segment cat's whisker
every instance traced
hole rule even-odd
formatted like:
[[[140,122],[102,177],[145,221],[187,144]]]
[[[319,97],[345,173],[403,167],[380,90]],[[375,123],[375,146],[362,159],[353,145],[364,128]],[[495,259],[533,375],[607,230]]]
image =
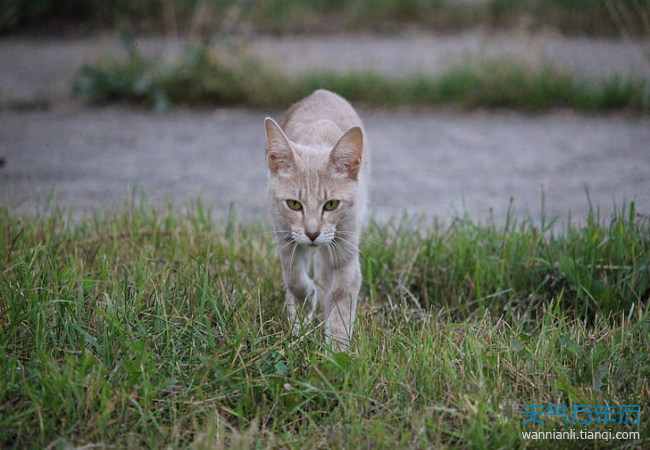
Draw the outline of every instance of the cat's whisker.
[[[332,247],[332,243],[330,242],[326,244],[325,247],[327,249],[331,264],[334,265],[335,261],[332,252],[333,252]]]
[[[382,244],[379,240],[373,239],[364,234],[360,232],[356,232],[343,230],[338,230],[337,229],[336,234],[341,234],[341,235],[357,237],[359,238],[360,243],[369,243],[377,245],[381,245]]]
[[[331,264],[334,266],[338,260],[338,256],[336,250],[334,242],[331,242],[327,245],[330,255]]]
[[[346,253],[345,251],[338,242],[334,241],[332,241],[332,246],[335,256],[335,262],[344,261],[346,258]]]
[[[340,234],[353,235],[357,236],[361,236],[363,234],[359,231],[354,231],[338,229],[335,232],[335,233]]]
[[[290,232],[292,231],[290,227],[289,229],[275,229],[267,231],[270,233],[281,232]]]
[[[292,267],[293,267],[293,261],[298,245],[298,244],[292,241],[291,243],[296,244],[294,245],[293,246],[292,252],[291,254],[289,266]]]
[[[295,242],[291,241],[293,240],[288,240],[283,246],[279,248],[279,249],[280,254],[283,250]]]
[[[350,247],[350,251],[353,252],[357,252],[360,256],[366,260],[368,260],[368,257],[362,252],[358,246],[353,244],[347,240],[343,238],[338,237],[337,239],[341,242],[340,243],[344,244]]]
[[[275,234],[275,235],[288,233],[292,230],[270,230],[266,231],[262,231],[258,234],[265,235]]]
[[[293,230],[289,229],[275,229],[271,230],[263,231],[260,233],[265,234],[278,234],[289,233]]]
[[[280,239],[292,240],[291,237],[291,231],[284,231],[286,232],[276,233],[276,237]]]
[[[358,249],[358,245],[346,239],[339,236],[333,240],[348,245],[352,252],[353,251],[357,251]]]

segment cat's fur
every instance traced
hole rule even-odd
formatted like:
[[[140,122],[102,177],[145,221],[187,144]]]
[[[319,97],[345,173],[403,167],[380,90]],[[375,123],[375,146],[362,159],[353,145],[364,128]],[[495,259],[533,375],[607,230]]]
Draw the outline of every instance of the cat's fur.
[[[277,123],[270,118],[265,119],[266,137],[266,158],[269,174],[269,196],[273,221],[281,259],[288,312],[293,325],[314,317],[317,310],[317,299],[321,304],[326,338],[333,348],[344,350],[348,348],[356,313],[357,299],[361,282],[359,258],[359,244],[362,217],[366,207],[369,170],[369,152],[361,120],[351,105],[338,95],[325,90],[318,90],[289,109]]]

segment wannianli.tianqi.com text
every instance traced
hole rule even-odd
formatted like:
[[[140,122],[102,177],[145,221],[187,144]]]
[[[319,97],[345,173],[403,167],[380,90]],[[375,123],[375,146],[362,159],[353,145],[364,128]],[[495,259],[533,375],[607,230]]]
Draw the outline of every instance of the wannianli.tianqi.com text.
[[[641,408],[639,404],[633,405],[609,406],[607,405],[571,405],[551,404],[547,405],[533,404],[522,405],[522,415],[524,416],[523,425],[531,423],[544,425],[543,416],[552,417],[563,418],[566,424],[575,424],[585,425],[596,423],[612,423],[628,425],[635,425],[640,423],[641,413]]]
[[[523,425],[544,425],[542,418],[563,418],[564,424],[575,424],[584,425],[597,424],[638,425],[641,420],[641,405],[622,405],[618,406],[598,405],[564,405],[554,404],[548,405],[531,404],[522,406]],[[571,428],[563,431],[521,431],[522,439],[529,440],[640,440],[640,431],[593,431],[585,429]]]
[[[565,431],[521,431],[522,439],[527,440],[613,440],[640,440],[640,432],[636,431],[624,432],[602,431],[594,431],[569,429]]]

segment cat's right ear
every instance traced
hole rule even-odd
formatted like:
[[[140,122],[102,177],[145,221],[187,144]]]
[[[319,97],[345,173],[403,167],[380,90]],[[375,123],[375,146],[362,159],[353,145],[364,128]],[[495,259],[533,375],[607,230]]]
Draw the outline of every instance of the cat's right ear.
[[[266,139],[267,137],[266,147],[266,161],[271,174],[283,177],[291,177],[295,173],[296,167],[294,154],[288,139],[278,124],[272,118],[268,117],[265,119]]]

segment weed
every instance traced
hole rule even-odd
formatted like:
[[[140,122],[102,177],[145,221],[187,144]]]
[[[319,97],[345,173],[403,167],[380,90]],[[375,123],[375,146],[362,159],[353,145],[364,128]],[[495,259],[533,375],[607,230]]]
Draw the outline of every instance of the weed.
[[[509,108],[534,111],[544,111],[555,108],[572,108],[583,111],[624,110],[648,112],[648,85],[642,80],[613,78],[600,81],[586,81],[550,66],[538,68],[511,60],[484,60],[463,63],[439,75],[418,74],[401,77],[392,77],[374,72],[358,72],[348,73],[318,72],[294,76],[270,69],[255,58],[241,53],[226,52],[207,44],[188,49],[177,62],[171,64],[156,60],[147,60],[126,42],[130,49],[128,58],[123,61],[106,59],[96,64],[84,64],[75,83],[75,89],[82,97],[95,102],[123,101],[154,106],[159,110],[165,110],[172,104],[199,106],[239,105],[268,108],[285,107],[308,95],[315,89],[324,88],[337,92],[349,100],[360,104],[383,107],[452,105],[466,108]]]

